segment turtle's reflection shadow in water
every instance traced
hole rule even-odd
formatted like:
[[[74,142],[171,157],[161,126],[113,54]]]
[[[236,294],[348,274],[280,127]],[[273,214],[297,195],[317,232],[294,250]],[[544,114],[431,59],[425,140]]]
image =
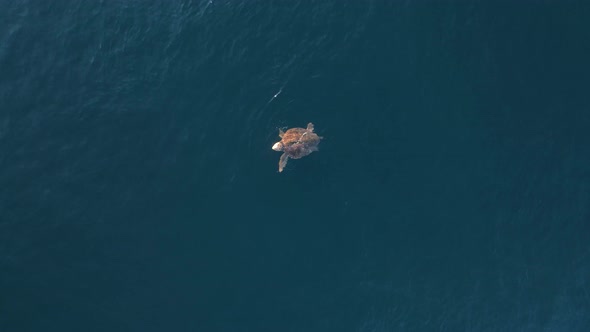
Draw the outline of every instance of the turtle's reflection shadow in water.
[[[282,172],[289,158],[295,159],[299,159],[310,154],[315,151],[318,151],[318,144],[323,137],[318,136],[314,131],[314,127],[312,123],[308,123],[307,128],[292,128],[284,132],[279,129],[279,136],[283,139],[273,145],[272,149],[276,151],[283,151],[279,161],[279,172]]]

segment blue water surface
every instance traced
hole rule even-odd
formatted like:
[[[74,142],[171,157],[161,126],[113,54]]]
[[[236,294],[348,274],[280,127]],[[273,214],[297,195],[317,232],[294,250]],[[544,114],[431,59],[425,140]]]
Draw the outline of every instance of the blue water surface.
[[[17,1],[0,3],[0,331],[273,331],[590,331],[590,94],[590,5],[572,1],[257,1],[235,0],[187,1]],[[318,152],[290,162],[284,172],[278,173],[279,153],[272,150],[280,128],[303,127],[310,121],[323,138]]]

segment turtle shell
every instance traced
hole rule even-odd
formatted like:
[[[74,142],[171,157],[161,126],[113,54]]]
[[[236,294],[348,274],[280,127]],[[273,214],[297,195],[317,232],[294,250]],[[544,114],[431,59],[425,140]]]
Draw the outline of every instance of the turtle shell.
[[[313,152],[318,150],[318,145],[322,137],[318,136],[314,131],[314,127],[312,123],[308,123],[307,128],[292,128],[284,132],[279,129],[279,136],[281,137],[281,141],[274,144],[272,149],[276,151],[283,151],[279,161],[279,172],[282,172],[289,158],[298,159],[308,155]]]
[[[305,139],[309,135],[304,135],[307,131],[306,129],[302,128],[292,128],[288,130],[283,134],[281,141],[284,146],[288,146],[302,141],[299,140]]]
[[[281,142],[285,148],[292,145],[301,143],[307,146],[313,146],[317,145],[320,141],[321,137],[314,133],[314,127],[312,123],[309,123],[307,128],[291,128],[285,132],[280,132]]]
[[[283,147],[283,151],[291,158],[298,159],[304,156],[308,155],[314,151],[317,151],[317,147],[321,139],[318,135],[313,132],[313,125],[309,124],[307,129],[299,128],[292,128],[281,134],[282,139],[281,143]]]

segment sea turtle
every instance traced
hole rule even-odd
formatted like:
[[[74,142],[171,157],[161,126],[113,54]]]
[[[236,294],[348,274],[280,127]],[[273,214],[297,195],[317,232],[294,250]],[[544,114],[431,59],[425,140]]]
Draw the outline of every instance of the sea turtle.
[[[271,148],[276,151],[284,151],[280,158],[279,165],[279,172],[282,172],[287,163],[288,158],[298,159],[308,155],[314,151],[318,151],[318,144],[323,137],[318,136],[314,131],[314,126],[312,123],[308,123],[307,128],[292,128],[284,132],[279,128],[279,136],[281,137],[281,141],[276,143]]]

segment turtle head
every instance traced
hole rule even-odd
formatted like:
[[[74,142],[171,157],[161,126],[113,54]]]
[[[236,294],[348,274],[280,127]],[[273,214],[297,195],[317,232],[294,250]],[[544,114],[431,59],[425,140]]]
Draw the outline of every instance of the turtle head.
[[[283,151],[283,144],[282,142],[279,142],[275,143],[272,147],[273,150],[278,151]]]

